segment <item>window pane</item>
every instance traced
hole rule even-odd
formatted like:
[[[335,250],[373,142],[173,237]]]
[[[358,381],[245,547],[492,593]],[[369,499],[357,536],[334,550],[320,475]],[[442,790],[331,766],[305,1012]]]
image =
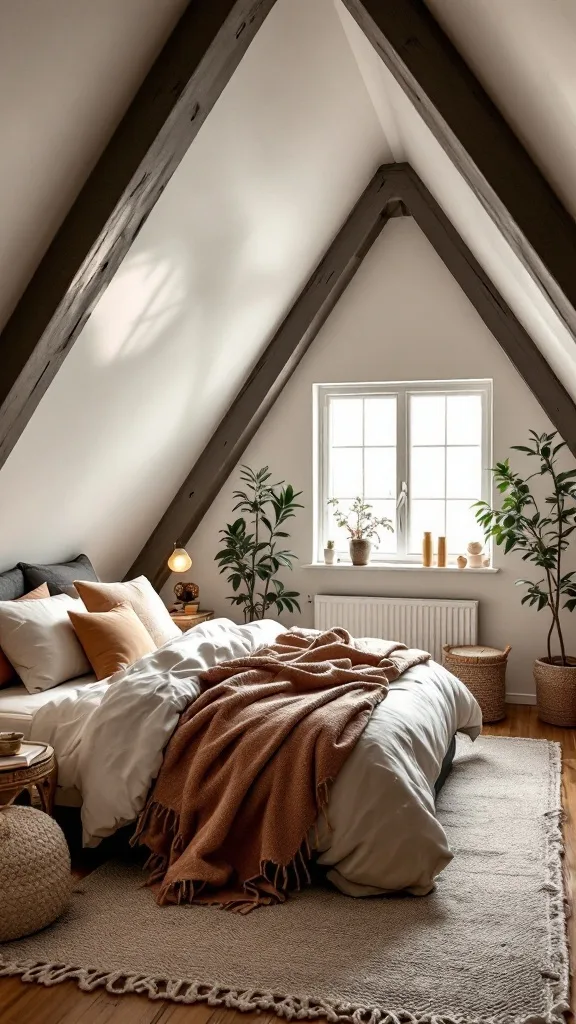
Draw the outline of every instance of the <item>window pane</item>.
[[[412,445],[436,445],[445,443],[445,429],[446,399],[444,395],[411,395],[410,400],[410,441]]]
[[[434,550],[436,550],[437,535],[445,535],[445,502],[441,500],[411,500],[410,505],[410,536],[409,549],[410,553],[421,553],[423,536],[424,531],[431,531],[433,535]]]
[[[448,395],[447,400],[447,443],[458,445],[480,445],[482,440],[482,403],[480,395]]]
[[[324,540],[324,546],[329,538],[334,540],[336,549],[340,554],[345,554],[348,558],[348,543],[349,535],[345,528],[338,528],[333,514],[334,510],[332,506],[329,506],[329,512],[327,528],[328,532]],[[353,499],[341,500],[339,504],[339,510],[346,516],[348,515]]]
[[[372,513],[374,517],[379,518],[385,517],[391,520],[395,531],[396,527],[396,504],[395,500],[374,500],[370,497],[366,497],[366,501],[372,505]],[[381,528],[379,530],[380,544],[374,537],[373,542],[374,550],[381,554],[386,554],[395,553],[397,549],[397,535],[385,529]]]
[[[470,501],[479,499],[482,493],[481,480],[481,447],[466,447],[447,447],[447,487],[446,492],[448,498],[466,498]]]
[[[469,542],[474,541],[479,541],[483,543],[483,533],[476,522],[474,514],[470,507],[472,503],[468,500],[463,501],[450,499],[447,503],[447,548],[450,554],[467,554],[466,549]]]
[[[445,497],[445,447],[416,447],[411,449],[410,456],[410,495],[414,498],[428,498]]]
[[[382,397],[366,398],[364,404],[364,445],[396,446],[396,397],[390,397]]]
[[[331,446],[344,446],[363,445],[363,399],[342,398],[344,399],[334,399],[330,402],[331,416]]]
[[[362,448],[334,448],[331,453],[331,496],[338,497],[354,497],[363,493]]]
[[[365,448],[364,453],[364,493],[379,498],[395,498],[396,492],[396,448]]]

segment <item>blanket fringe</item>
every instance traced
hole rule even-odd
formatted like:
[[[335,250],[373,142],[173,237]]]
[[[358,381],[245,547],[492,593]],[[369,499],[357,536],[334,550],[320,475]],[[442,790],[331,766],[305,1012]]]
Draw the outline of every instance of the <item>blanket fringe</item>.
[[[285,901],[288,890],[293,889],[298,891],[312,881],[308,866],[312,857],[312,851],[307,833],[292,858],[287,864],[277,864],[272,861],[260,862],[260,874],[241,883],[241,887],[246,894],[246,900],[236,895],[229,900],[216,897],[211,901],[208,884],[187,879],[176,880],[169,884],[161,885],[166,872],[185,847],[185,837],[179,832],[180,820],[178,812],[155,801],[150,801],[139,817],[135,831],[130,841],[131,845],[147,845],[142,835],[149,831],[173,836],[169,856],[151,853],[144,865],[144,870],[150,872],[146,884],[158,887],[157,900],[159,905],[201,902],[219,905],[224,909],[242,913],[247,913],[259,906]],[[329,826],[327,810],[332,780],[327,779],[318,784],[316,793],[317,817],[314,825],[316,842],[318,838],[317,820],[322,815]]]

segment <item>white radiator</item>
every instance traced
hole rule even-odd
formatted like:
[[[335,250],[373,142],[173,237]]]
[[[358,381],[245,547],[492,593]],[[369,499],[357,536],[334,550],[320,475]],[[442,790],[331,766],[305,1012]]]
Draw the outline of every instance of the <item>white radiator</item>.
[[[392,598],[353,596],[314,595],[314,624],[316,629],[326,629],[332,626],[343,626],[355,637],[369,636],[400,641],[408,646],[428,651],[436,661],[442,663],[442,644],[477,644],[478,600],[434,600],[410,598]]]

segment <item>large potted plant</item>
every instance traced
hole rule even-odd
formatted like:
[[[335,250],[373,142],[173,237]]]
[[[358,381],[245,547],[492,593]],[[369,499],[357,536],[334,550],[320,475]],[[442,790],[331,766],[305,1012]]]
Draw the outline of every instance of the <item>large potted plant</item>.
[[[352,564],[356,566],[364,566],[369,563],[373,536],[380,542],[380,537],[378,532],[380,528],[393,531],[393,525],[391,520],[385,517],[375,517],[372,512],[372,506],[361,497],[357,497],[352,504],[348,514],[343,513],[339,506],[339,499],[335,498],[329,499],[327,503],[334,508],[333,514],[339,527],[347,530],[349,537],[349,548]]]
[[[299,593],[287,590],[276,574],[282,569],[292,569],[296,556],[281,545],[289,535],[284,528],[287,521],[295,515],[295,510],[304,507],[295,500],[301,495],[283,481],[273,484],[267,466],[256,472],[246,466],[241,466],[240,478],[246,489],[233,491],[236,502],[232,511],[240,511],[249,517],[249,523],[243,515],[221,531],[224,545],[214,558],[220,564],[220,573],[228,572],[227,578],[234,592],[228,599],[242,608],[245,622],[264,618],[273,606],[277,612],[300,610],[298,601]]]
[[[495,510],[486,502],[476,502],[476,518],[484,530],[486,538],[492,537],[505,552],[518,551],[524,560],[534,563],[544,573],[539,580],[521,579],[515,582],[528,588],[521,602],[548,612],[550,621],[547,637],[547,654],[535,661],[534,670],[539,718],[551,724],[565,726],[576,726],[576,658],[567,653],[560,613],[562,608],[573,611],[576,606],[576,571],[564,572],[563,558],[576,527],[576,469],[558,471],[558,456],[567,443],[557,440],[557,433],[540,435],[530,430],[530,444],[511,446],[537,462],[536,470],[525,478],[514,472],[507,459],[494,467],[492,471],[498,490],[503,496],[501,507]],[[543,501],[534,497],[531,480],[546,481],[551,491]]]

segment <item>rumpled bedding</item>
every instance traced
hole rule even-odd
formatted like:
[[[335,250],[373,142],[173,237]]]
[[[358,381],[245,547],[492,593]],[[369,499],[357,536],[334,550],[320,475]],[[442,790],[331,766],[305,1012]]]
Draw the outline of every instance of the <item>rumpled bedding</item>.
[[[360,896],[404,889],[419,895],[431,891],[435,877],[451,859],[446,836],[434,812],[434,785],[452,736],[459,730],[475,738],[481,730],[481,711],[466,686],[433,661],[407,670],[390,688],[386,700],[379,704],[332,787],[326,819],[321,818],[309,837],[333,884],[350,895]],[[163,752],[183,710],[200,694],[198,675],[220,662],[244,656],[273,641],[286,627],[271,619],[241,627],[224,618],[203,623],[106,681],[96,683],[56,705],[46,705],[35,715],[30,739],[51,743],[57,753],[60,786],[77,788],[82,796],[83,843],[90,847],[138,817],[162,763]]]

